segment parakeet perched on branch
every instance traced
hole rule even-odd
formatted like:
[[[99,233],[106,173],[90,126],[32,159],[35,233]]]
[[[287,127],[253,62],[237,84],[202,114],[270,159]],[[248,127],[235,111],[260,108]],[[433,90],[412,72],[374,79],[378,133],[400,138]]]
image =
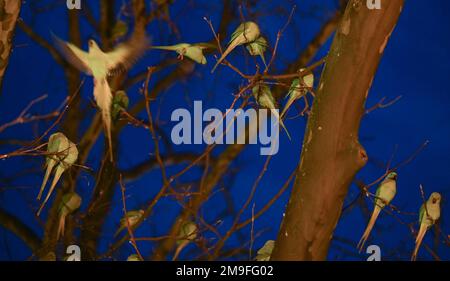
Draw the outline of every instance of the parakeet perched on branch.
[[[117,120],[120,116],[121,110],[125,111],[128,109],[129,103],[129,99],[125,91],[117,91],[114,96],[112,101],[111,114],[112,120]]]
[[[45,174],[37,199],[40,200],[51,172],[55,167],[54,177],[50,188],[44,201],[36,214],[39,216],[46,203],[50,197],[56,185],[64,171],[70,168],[76,161],[78,157],[78,150],[75,144],[68,140],[64,134],[60,133],[55,133],[50,136],[49,141],[47,147],[46,170]]]
[[[275,117],[279,123],[284,129],[289,139],[291,139],[288,131],[280,117],[278,111],[276,110],[275,101],[274,97],[273,97],[270,89],[267,85],[260,83],[258,83],[252,90],[254,98],[261,107],[269,109],[271,112]]]
[[[260,30],[258,25],[255,22],[249,21],[243,23],[235,30],[231,36],[231,38],[227,48],[217,62],[211,72],[212,74],[219,64],[225,59],[228,54],[238,46],[252,42],[259,38],[260,34]]]
[[[179,239],[176,241],[177,247],[174,255],[172,259],[172,260],[176,260],[180,253],[189,243],[194,241],[197,237],[198,231],[196,224],[192,222],[189,221],[184,223],[181,227],[180,232],[178,236]]]
[[[135,210],[133,211],[128,211],[125,215],[120,221],[120,226],[118,230],[116,232],[114,236],[115,237],[123,230],[129,226],[132,227],[141,219],[144,213],[144,210]],[[127,221],[128,219],[128,223],[127,225]]]
[[[250,54],[250,55],[255,56],[260,56],[265,66],[267,67],[267,65],[265,59],[264,54],[268,46],[267,40],[262,36],[261,36],[258,38],[253,42],[247,44],[246,48]]]
[[[155,49],[174,51],[178,53],[180,59],[182,60],[185,56],[194,61],[200,64],[204,64],[208,63],[203,53],[203,50],[209,48],[216,48],[213,45],[205,43],[190,44],[186,43],[175,44],[177,45],[167,46],[153,46],[150,48]]]
[[[61,235],[64,235],[65,227],[65,220],[67,216],[68,215],[74,212],[80,207],[82,202],[82,198],[76,193],[75,192],[71,192],[66,194],[62,197],[62,201],[61,204],[59,208],[59,221],[57,235],[57,241]]]
[[[303,77],[302,76],[303,82],[305,84],[301,84],[299,79],[294,79],[292,83],[287,96],[288,100],[280,116],[283,118],[285,114],[286,114],[288,110],[294,102],[304,96],[308,93],[308,89],[304,87],[312,88],[314,83],[314,75],[311,73]],[[301,72],[305,69],[300,69]]]
[[[397,172],[390,172],[380,184],[377,189],[376,193],[375,204],[373,212],[368,224],[359,242],[357,247],[361,253],[365,243],[368,238],[373,227],[376,221],[378,216],[383,208],[391,202],[395,196],[396,192],[396,188]]]
[[[416,260],[419,248],[426,233],[429,228],[435,224],[438,219],[439,221],[440,215],[440,206],[441,196],[438,192],[433,192],[430,196],[426,203],[422,204],[419,215],[419,220],[420,226],[419,231],[416,238],[415,244],[415,248],[411,258],[412,262]]]
[[[262,248],[257,251],[257,255],[255,259],[258,261],[270,261],[271,256],[275,245],[275,241],[273,240],[268,240],[263,246]]]
[[[128,256],[127,261],[142,261],[142,259],[138,256],[140,255],[135,254],[131,254],[133,255]]]
[[[148,44],[148,40],[144,30],[136,30],[128,41],[120,44],[110,52],[103,52],[94,40],[89,40],[88,45],[88,52],[83,51],[73,44],[63,41],[54,35],[54,39],[58,48],[67,61],[79,70],[88,75],[93,76],[94,82],[94,88],[93,93],[97,104],[101,112],[104,125],[106,138],[108,139],[110,160],[113,161],[111,133],[111,118],[110,114],[112,98],[111,90],[107,78],[122,69],[128,69],[143,55],[147,48]]]

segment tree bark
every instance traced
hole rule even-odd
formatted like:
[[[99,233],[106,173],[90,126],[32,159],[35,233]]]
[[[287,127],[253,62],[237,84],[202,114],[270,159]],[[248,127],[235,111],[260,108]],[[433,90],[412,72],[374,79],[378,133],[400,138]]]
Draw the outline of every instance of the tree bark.
[[[382,9],[368,9],[366,1],[350,0],[337,29],[318,87],[310,116],[307,123],[300,161],[293,189],[275,246],[271,260],[325,260],[335,227],[339,219],[344,198],[355,175],[366,163],[368,158],[366,152],[359,142],[358,133],[366,99],[384,49],[395,26],[403,6],[404,0],[382,1]]]
[[[0,0],[0,89],[1,91],[3,79],[6,68],[8,64],[11,51],[12,44],[12,40],[18,16],[19,16],[22,1],[16,0]]]

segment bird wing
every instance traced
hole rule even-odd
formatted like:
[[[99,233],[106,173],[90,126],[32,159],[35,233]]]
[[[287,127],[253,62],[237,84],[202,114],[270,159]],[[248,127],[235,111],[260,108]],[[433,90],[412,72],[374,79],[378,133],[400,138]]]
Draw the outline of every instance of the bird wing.
[[[57,48],[66,60],[66,61],[79,70],[89,75],[92,75],[92,71],[89,67],[88,60],[88,53],[80,49],[72,43],[66,42],[57,37],[56,35],[52,34],[55,44]]]
[[[422,204],[419,212],[419,223],[421,224],[426,215],[426,211],[425,204]]]
[[[209,43],[196,43],[192,45],[195,46],[202,48],[200,49],[217,49],[217,46],[213,44]]]
[[[297,93],[301,90],[301,86],[299,82],[299,81],[298,77],[297,79],[294,79],[289,89],[288,96],[287,94],[286,98],[298,98],[294,95]]]
[[[239,25],[237,29],[232,33],[229,44],[231,44],[236,38],[244,33],[246,27],[245,24],[240,24],[242,25]]]
[[[187,54],[189,58],[200,64],[206,64],[207,62],[205,57],[201,48],[195,46],[193,47],[189,47],[187,51],[186,52],[186,56]]]
[[[112,75],[118,70],[131,68],[134,63],[143,55],[148,48],[149,42],[146,36],[144,31],[135,31],[133,35],[125,42],[120,44],[112,51],[105,54],[107,58],[108,66],[108,70]]]

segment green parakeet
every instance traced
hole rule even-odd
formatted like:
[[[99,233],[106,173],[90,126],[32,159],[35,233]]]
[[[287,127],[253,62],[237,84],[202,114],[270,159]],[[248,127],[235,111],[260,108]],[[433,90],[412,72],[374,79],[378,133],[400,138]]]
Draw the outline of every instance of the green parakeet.
[[[191,44],[185,43],[181,43],[176,45],[168,46],[153,46],[150,48],[154,49],[158,49],[165,50],[174,51],[178,53],[180,59],[182,60],[185,56],[196,62],[200,64],[204,64],[208,63],[203,53],[203,50],[209,48],[214,48],[214,46],[206,43]]]
[[[144,213],[144,210],[135,210],[133,211],[128,211],[125,215],[120,221],[120,226],[118,230],[116,232],[114,236],[115,237],[123,230],[129,226],[132,227],[141,219]],[[128,219],[128,223],[127,225],[127,221]]]
[[[179,239],[176,241],[177,247],[174,255],[172,259],[172,260],[176,260],[181,251],[191,242],[195,240],[197,237],[198,230],[196,224],[192,222],[189,221],[184,223],[181,227],[180,232],[178,236]]]
[[[59,221],[57,235],[57,241],[61,235],[61,234],[64,235],[65,227],[65,220],[67,216],[75,211],[80,207],[82,202],[82,198],[76,193],[75,192],[71,192],[66,194],[62,197],[62,200],[61,204],[59,208]]]
[[[430,196],[428,200],[421,206],[419,216],[419,220],[420,226],[419,231],[416,238],[415,244],[415,248],[411,258],[412,262],[416,260],[417,254],[423,239],[428,229],[435,224],[438,219],[439,221],[440,215],[440,206],[441,196],[438,192],[433,192]]]
[[[226,50],[224,52],[213,68],[211,72],[212,74],[217,67],[226,57],[231,51],[238,46],[252,42],[259,38],[260,34],[260,30],[258,25],[254,22],[250,21],[247,21],[238,26],[231,36],[231,39]]]
[[[260,248],[257,252],[256,260],[259,261],[270,261],[271,255],[272,254],[275,243],[275,241],[273,240],[268,240],[261,249]]]
[[[301,84],[299,79],[294,79],[292,83],[287,96],[288,100],[280,116],[283,118],[285,114],[286,114],[288,110],[294,102],[304,96],[308,93],[308,89],[304,88],[303,84]],[[314,75],[311,73],[303,77],[302,77],[304,85],[310,88],[312,88],[314,83]],[[300,69],[301,72],[305,69]]]
[[[127,261],[142,261],[142,259],[138,256],[140,255],[135,254],[130,255],[127,259]]]
[[[392,201],[395,196],[396,192],[396,188],[397,172],[390,172],[380,184],[377,189],[376,193],[375,204],[373,212],[368,224],[359,242],[357,247],[361,253],[365,243],[368,238],[373,227],[382,209]]]
[[[111,116],[113,120],[115,120],[120,116],[120,112],[123,110],[127,110],[127,109],[129,105],[129,99],[125,91],[117,91],[114,96],[113,99],[112,103]]]
[[[117,20],[111,32],[111,36],[113,41],[116,41],[124,36],[128,33],[128,27],[127,23],[121,20]]]
[[[55,167],[55,172],[51,186],[44,201],[36,214],[39,216],[42,210],[52,193],[57,183],[62,175],[64,171],[71,167],[76,161],[78,157],[78,150],[75,144],[68,140],[64,134],[60,133],[55,133],[50,136],[49,141],[47,146],[47,150],[48,154],[46,160],[46,166],[47,166],[44,178],[37,199],[40,200],[51,172]]]
[[[271,113],[276,117],[279,123],[284,129],[286,132],[289,139],[291,139],[288,131],[280,117],[278,111],[276,110],[275,101],[274,97],[273,97],[270,89],[267,85],[260,83],[258,83],[252,90],[254,98],[261,107],[265,108],[270,109]]]
[[[268,46],[267,40],[264,37],[260,36],[260,37],[255,40],[255,41],[248,44],[247,44],[246,48],[250,54],[250,55],[255,56],[260,56],[265,66],[267,66],[264,55],[264,53],[266,50]]]
[[[111,90],[107,80],[108,76],[114,75],[119,70],[124,69],[128,69],[143,55],[147,48],[148,44],[148,40],[144,31],[135,31],[128,41],[120,44],[112,51],[106,53],[102,51],[94,40],[89,40],[88,45],[88,52],[83,51],[73,44],[63,41],[54,35],[54,39],[59,50],[68,62],[79,70],[90,76],[93,76],[94,86],[93,94],[97,104],[101,112],[105,130],[105,134],[108,140],[109,148],[110,160],[113,161],[111,133],[111,118],[110,113],[112,98]]]

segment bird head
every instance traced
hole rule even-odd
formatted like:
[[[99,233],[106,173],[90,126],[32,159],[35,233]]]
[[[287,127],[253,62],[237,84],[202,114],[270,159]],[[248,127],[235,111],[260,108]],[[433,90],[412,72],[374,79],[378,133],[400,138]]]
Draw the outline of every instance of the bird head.
[[[91,40],[88,41],[88,45],[89,51],[96,50],[100,49],[99,48],[98,45],[95,41],[91,39]]]
[[[441,200],[441,195],[439,193],[435,192],[434,192],[430,195],[430,199],[433,205],[434,204],[439,204]]]
[[[396,172],[392,172],[388,174],[386,178],[389,179],[396,180],[397,178],[397,174]]]
[[[260,31],[259,27],[255,22],[251,21],[247,21],[242,24],[244,27],[244,33],[247,39],[248,39],[251,41],[253,41],[257,39],[260,35]]]

